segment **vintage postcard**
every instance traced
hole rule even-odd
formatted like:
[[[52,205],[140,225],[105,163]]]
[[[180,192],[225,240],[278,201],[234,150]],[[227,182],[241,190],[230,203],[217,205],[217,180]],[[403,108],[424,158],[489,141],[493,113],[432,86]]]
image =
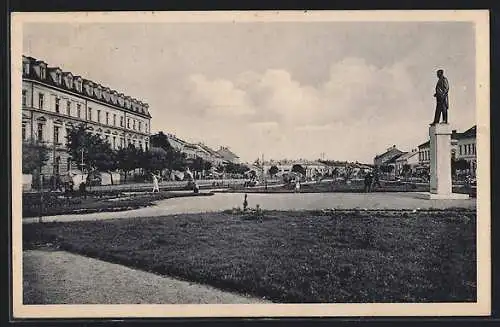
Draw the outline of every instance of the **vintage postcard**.
[[[491,293],[490,258],[489,16],[487,11],[300,11],[222,12],[120,12],[12,13],[11,40],[13,196],[12,238],[13,310],[14,318],[240,317],[333,316],[489,316]]]

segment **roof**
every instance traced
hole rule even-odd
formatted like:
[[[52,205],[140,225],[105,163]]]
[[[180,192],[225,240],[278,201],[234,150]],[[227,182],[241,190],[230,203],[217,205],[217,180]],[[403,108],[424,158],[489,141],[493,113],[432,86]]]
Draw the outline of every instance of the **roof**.
[[[403,154],[396,159],[396,161],[403,161],[408,159],[418,154],[418,152],[414,151],[412,152],[407,152]]]
[[[131,101],[135,102],[135,105],[131,105],[130,108],[126,108],[124,103],[122,106],[118,101],[113,102],[110,96],[106,98],[102,96],[98,98],[94,92],[90,95],[86,92],[84,88],[82,87],[81,91],[77,90],[73,85],[69,86],[64,82],[58,83],[49,76],[42,80],[35,74],[33,69],[30,68],[29,72],[26,73],[23,69],[23,77],[28,77],[56,87],[60,89],[67,90],[72,92],[79,93],[97,100],[123,109],[130,112],[151,118],[151,116],[148,109],[149,105],[142,101],[130,97]],[[105,86],[103,86],[98,83],[81,77],[74,73],[62,71],[60,67],[48,67],[48,72],[55,71],[61,71],[63,76],[67,76],[69,74],[73,75],[73,80],[83,79],[83,83],[91,83],[97,86],[100,86],[102,90],[106,90],[110,93],[118,92]],[[46,65],[45,61],[38,60],[35,58],[23,55],[23,62],[29,62],[32,64],[38,65],[42,63]]]
[[[386,155],[389,153],[396,151],[401,152],[403,152],[394,146],[388,149],[383,153],[375,156],[375,159],[377,159]]]
[[[395,163],[397,160],[399,158],[405,154],[407,153],[405,152],[401,153],[396,155],[386,162],[386,164]]]
[[[476,138],[476,133],[477,135],[476,129],[477,131],[477,126],[475,125],[473,126],[464,132],[459,134],[459,139],[472,138]]]
[[[225,159],[227,160],[231,160],[238,159],[239,157],[226,147],[222,147],[217,151],[216,152]]]
[[[421,148],[430,146],[430,141],[427,141],[423,143],[418,146],[418,148]]]

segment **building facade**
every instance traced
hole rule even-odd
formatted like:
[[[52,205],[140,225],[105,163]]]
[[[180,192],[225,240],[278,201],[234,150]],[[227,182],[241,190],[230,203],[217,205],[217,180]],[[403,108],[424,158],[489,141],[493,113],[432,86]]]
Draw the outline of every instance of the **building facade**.
[[[379,167],[377,166],[382,166],[388,164],[392,160],[394,164],[395,159],[404,153],[404,152],[400,150],[394,145],[393,146],[389,148],[383,153],[374,157],[374,166]]]
[[[477,162],[476,143],[476,124],[474,126],[462,133],[460,133],[455,130],[452,131],[451,140],[451,156],[456,160],[464,159],[470,164],[469,172],[472,176],[476,175]],[[422,167],[429,167],[430,161],[430,142],[428,141],[419,145],[419,165]]]
[[[395,160],[395,171],[397,176],[401,176],[403,173],[405,165],[409,166],[411,172],[415,171],[415,170],[419,163],[419,153],[418,149],[412,149],[412,151],[404,153]]]
[[[62,70],[58,67],[48,67],[46,63],[31,57],[23,56],[22,83],[22,141],[36,140],[47,145],[51,150],[48,162],[42,169],[43,175],[61,175],[72,169],[79,169],[78,163],[72,162],[66,148],[66,136],[72,128],[83,123],[87,125],[91,133],[98,135],[108,142],[114,150],[132,144],[147,151],[149,143],[151,115],[147,104],[92,81]]]

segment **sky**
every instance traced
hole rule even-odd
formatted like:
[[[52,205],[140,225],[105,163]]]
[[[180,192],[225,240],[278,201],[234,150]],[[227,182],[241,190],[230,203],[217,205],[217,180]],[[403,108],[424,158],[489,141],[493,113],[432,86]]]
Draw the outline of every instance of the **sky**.
[[[394,144],[403,151],[409,151],[428,139],[428,125],[433,118],[435,106],[434,91],[437,69],[444,69],[450,84],[450,101],[449,120],[452,128],[462,132],[475,124],[475,45],[473,24],[465,22],[305,22],[296,22],[124,23],[31,23],[23,25],[23,53],[111,88],[148,103],[150,107],[152,132],[165,131],[191,142],[202,142],[212,147],[227,146],[245,161],[252,161],[264,155],[266,159],[324,159],[373,162],[373,157]]]

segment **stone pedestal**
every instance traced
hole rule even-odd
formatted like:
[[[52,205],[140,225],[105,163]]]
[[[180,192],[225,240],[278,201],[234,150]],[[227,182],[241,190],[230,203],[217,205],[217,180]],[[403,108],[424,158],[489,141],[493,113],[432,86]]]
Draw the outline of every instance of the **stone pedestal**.
[[[435,194],[441,194],[443,195],[452,193],[451,162],[451,136],[452,132],[449,124],[440,123],[430,126],[429,130],[430,144],[430,193]]]
[[[425,193],[424,197],[431,199],[465,199],[470,197],[466,194],[462,194],[452,193],[451,151],[451,137],[452,131],[450,125],[446,123],[438,123],[440,124],[431,125],[429,129],[430,145],[430,193]]]

